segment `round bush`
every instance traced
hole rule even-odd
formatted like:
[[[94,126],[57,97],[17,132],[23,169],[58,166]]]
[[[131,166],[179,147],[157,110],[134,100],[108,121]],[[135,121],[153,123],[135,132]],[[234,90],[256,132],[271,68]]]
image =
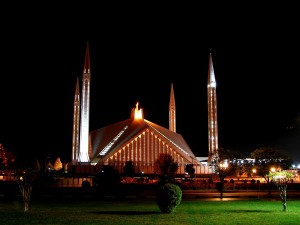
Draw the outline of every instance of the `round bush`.
[[[156,201],[162,213],[172,213],[177,206],[181,203],[182,197],[182,191],[178,185],[171,183],[166,183],[164,184],[159,186],[156,195]]]

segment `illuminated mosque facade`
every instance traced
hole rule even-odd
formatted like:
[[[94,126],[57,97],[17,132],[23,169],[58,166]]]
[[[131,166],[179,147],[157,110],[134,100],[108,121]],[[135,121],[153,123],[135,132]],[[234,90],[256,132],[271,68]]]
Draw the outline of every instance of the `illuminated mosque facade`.
[[[122,174],[126,162],[131,161],[134,163],[135,173],[155,174],[155,162],[159,157],[160,154],[170,154],[179,165],[178,174],[185,174],[185,168],[187,164],[192,164],[195,170],[195,174],[208,174],[212,173],[212,169],[209,165],[217,152],[218,144],[217,116],[216,99],[216,82],[213,68],[212,55],[209,55],[208,94],[208,110],[209,148],[208,157],[196,157],[182,136],[176,132],[176,109],[173,84],[171,84],[169,107],[169,127],[168,129],[145,119],[143,109],[139,107],[139,102],[132,109],[130,118],[96,130],[89,131],[90,88],[90,81],[91,75],[89,49],[89,45],[87,44],[85,56],[80,96],[80,83],[77,77],[74,101],[73,118],[72,165],[95,165],[99,166],[108,165],[112,166]],[[205,162],[202,162],[203,158]]]

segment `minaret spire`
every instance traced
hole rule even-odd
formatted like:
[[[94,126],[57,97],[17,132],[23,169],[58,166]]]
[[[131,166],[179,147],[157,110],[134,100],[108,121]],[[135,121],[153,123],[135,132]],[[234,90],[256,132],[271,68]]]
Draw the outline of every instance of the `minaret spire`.
[[[83,71],[82,82],[81,108],[80,129],[80,145],[78,162],[89,162],[89,122],[90,100],[90,82],[91,76],[90,65],[89,44],[87,41],[85,58]]]
[[[173,87],[173,83],[171,83],[170,101],[169,104],[169,130],[174,131],[172,132],[176,132],[176,109],[174,93]]]
[[[84,65],[83,74],[91,73],[90,72],[90,59],[89,46],[89,42],[87,42],[85,57]]]
[[[73,119],[73,132],[72,137],[73,135],[72,150],[72,164],[76,164],[78,160],[79,148],[79,131],[80,113],[80,102],[79,83],[79,78],[77,77],[76,87],[75,92],[74,100]]]
[[[208,163],[210,164],[215,162],[216,163],[218,151],[218,131],[217,110],[217,104],[216,85],[216,81],[214,71],[212,58],[212,54],[210,52],[209,56],[208,75],[207,89],[208,97],[208,145],[209,149],[208,158]]]

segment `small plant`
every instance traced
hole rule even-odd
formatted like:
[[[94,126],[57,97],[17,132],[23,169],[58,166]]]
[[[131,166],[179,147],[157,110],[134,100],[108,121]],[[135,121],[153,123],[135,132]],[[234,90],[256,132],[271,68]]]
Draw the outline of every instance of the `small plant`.
[[[178,185],[171,183],[166,183],[159,186],[156,195],[156,201],[162,213],[172,213],[175,209],[181,202],[182,198],[182,191]]]

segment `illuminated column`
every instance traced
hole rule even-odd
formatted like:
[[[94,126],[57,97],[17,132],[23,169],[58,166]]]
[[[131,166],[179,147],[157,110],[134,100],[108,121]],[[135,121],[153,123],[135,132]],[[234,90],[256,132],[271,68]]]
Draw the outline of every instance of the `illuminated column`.
[[[175,100],[173,88],[173,84],[172,82],[171,87],[170,99],[169,106],[169,130],[175,132],[176,132],[176,111]]]
[[[212,55],[210,52],[209,57],[208,78],[207,88],[208,96],[208,143],[209,147],[208,158],[208,164],[212,163],[216,158],[217,160],[218,142],[218,135],[217,106],[216,85],[216,83],[214,71],[212,59]]]
[[[78,162],[79,146],[79,130],[80,112],[80,103],[79,84],[79,78],[77,78],[76,89],[75,91],[73,115],[73,131],[72,138],[73,136],[72,147],[72,164],[76,164],[77,160]]]
[[[150,161],[151,163],[150,152],[150,146],[149,142],[150,144],[150,138],[149,131],[147,128],[145,141],[146,145],[146,147],[147,151],[146,149],[147,154],[146,159],[147,164],[149,164]]]
[[[90,162],[88,153],[89,145],[89,119],[90,97],[90,79],[91,77],[90,68],[89,47],[87,43],[86,51],[84,67],[83,73],[82,84],[82,93],[81,98],[82,96],[81,104],[82,102],[81,109],[81,113],[80,134],[80,152],[78,160],[78,162]]]

